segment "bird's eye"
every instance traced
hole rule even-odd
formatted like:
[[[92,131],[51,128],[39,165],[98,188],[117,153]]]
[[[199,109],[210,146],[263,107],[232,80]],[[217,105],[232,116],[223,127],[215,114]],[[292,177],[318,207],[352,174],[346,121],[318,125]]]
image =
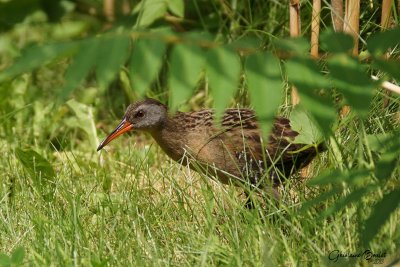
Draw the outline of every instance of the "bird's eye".
[[[141,110],[140,110],[136,112],[135,117],[138,118],[142,118],[144,116],[144,112]]]

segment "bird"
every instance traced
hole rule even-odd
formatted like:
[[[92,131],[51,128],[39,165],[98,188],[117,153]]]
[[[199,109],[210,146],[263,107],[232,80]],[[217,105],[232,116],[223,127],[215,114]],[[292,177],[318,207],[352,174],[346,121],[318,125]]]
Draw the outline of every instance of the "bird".
[[[219,120],[212,109],[204,109],[199,111],[185,112],[171,112],[166,105],[157,100],[149,98],[129,105],[119,125],[99,144],[97,151],[99,151],[120,135],[134,130],[148,132],[167,155],[172,159],[198,172],[202,172],[225,184],[246,184],[257,187],[264,187],[266,181],[274,187],[282,183],[285,179],[310,163],[323,148],[321,144],[314,146],[307,144],[299,144],[294,142],[299,133],[291,128],[289,119],[282,117],[274,117],[273,126],[268,138],[265,142],[259,124],[259,120],[253,110],[248,108],[234,108],[226,109]]]

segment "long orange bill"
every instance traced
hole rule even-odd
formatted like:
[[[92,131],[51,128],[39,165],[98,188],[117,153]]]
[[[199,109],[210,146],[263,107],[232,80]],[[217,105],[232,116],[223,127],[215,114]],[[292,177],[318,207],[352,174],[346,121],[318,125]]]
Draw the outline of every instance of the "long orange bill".
[[[112,133],[109,134],[100,144],[97,149],[97,151],[101,150],[104,147],[114,139],[116,138],[120,135],[124,133],[133,129],[133,125],[124,118]]]

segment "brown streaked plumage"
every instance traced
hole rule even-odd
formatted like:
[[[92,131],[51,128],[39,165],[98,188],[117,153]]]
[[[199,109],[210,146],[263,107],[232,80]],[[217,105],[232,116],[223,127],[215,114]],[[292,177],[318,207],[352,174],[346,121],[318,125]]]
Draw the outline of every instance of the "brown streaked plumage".
[[[216,176],[221,182],[226,183],[239,181],[247,181],[254,185],[259,185],[261,177],[268,177],[277,185],[282,177],[287,177],[296,171],[305,166],[316,156],[318,149],[302,144],[296,144],[292,143],[298,134],[296,131],[292,130],[288,119],[280,117],[275,119],[272,131],[267,142],[263,143],[258,125],[257,119],[253,111],[249,109],[226,109],[218,128],[218,123],[213,123],[213,110],[204,110],[192,112],[177,112],[171,115],[166,106],[153,99],[148,99],[129,106],[120,124],[98,147],[98,151],[122,133],[132,130],[140,130],[150,133],[166,154],[172,159],[190,167],[195,170],[203,169]]]

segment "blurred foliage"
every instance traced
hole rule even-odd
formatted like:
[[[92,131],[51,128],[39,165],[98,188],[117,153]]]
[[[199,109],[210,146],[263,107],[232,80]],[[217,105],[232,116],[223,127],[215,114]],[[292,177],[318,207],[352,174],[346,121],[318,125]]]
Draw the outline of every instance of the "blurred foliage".
[[[400,204],[398,118],[388,120],[386,124],[369,130],[368,122],[376,112],[378,82],[371,81],[369,75],[378,73],[387,80],[399,79],[399,61],[387,60],[383,55],[390,49],[392,55],[398,55],[400,27],[381,33],[366,20],[377,20],[375,12],[366,6],[367,19],[362,17],[361,25],[366,24],[360,36],[368,41],[359,49],[368,54],[368,60],[361,60],[348,54],[352,45],[350,36],[326,30],[321,37],[321,49],[327,56],[317,60],[310,58],[307,34],[297,39],[286,39],[288,19],[286,3],[275,1],[235,1],[231,6],[225,1],[196,1],[170,0],[125,1],[129,8],[129,12],[116,11],[113,19],[103,13],[102,1],[86,0],[67,1],[25,0],[0,1],[0,112],[1,134],[15,151],[16,156],[34,181],[39,173],[48,179],[54,176],[54,170],[44,155],[39,154],[33,149],[51,145],[54,149],[67,151],[79,145],[79,140],[89,139],[90,145],[78,147],[93,156],[97,142],[96,121],[101,121],[115,111],[119,116],[129,102],[144,96],[154,97],[168,103],[172,109],[195,107],[212,102],[218,113],[235,102],[251,104],[259,115],[265,135],[270,130],[273,119],[287,95],[287,88],[294,84],[299,90],[301,101],[300,108],[307,110],[307,115],[294,111],[295,128],[304,133],[301,142],[317,143],[321,137],[331,141],[333,155],[341,167],[334,171],[328,168],[327,173],[312,180],[311,184],[320,187],[327,186],[328,190],[305,204],[306,210],[331,198],[342,198],[320,214],[322,219],[341,211],[348,205],[354,204],[361,209],[371,207],[370,214],[363,216],[360,225],[360,240],[364,245],[369,243]],[[339,120],[337,110],[344,105],[351,105],[352,112],[347,119]],[[348,152],[340,136],[349,136],[348,131],[354,131],[354,143]],[[399,114],[399,96],[392,96],[391,114]],[[379,191],[367,205],[363,199],[374,191]],[[16,133],[27,138],[16,142],[12,138]],[[325,28],[329,28],[331,19],[323,16]],[[265,19],[270,16],[281,17],[281,21]],[[376,135],[381,133],[384,139],[375,140]],[[33,147],[27,150],[20,149],[26,145]],[[115,1],[119,8],[124,1]],[[347,127],[352,122],[356,127]]]
[[[29,175],[34,189],[36,191],[47,201],[51,201],[55,191],[54,180],[55,176],[55,172],[53,167],[50,162],[34,150],[30,149],[24,149],[16,148],[15,155]]]
[[[6,255],[7,254],[0,253],[0,265],[3,266],[20,266],[23,262],[23,260],[25,256],[25,249],[22,247],[16,247],[12,252],[10,256]]]

